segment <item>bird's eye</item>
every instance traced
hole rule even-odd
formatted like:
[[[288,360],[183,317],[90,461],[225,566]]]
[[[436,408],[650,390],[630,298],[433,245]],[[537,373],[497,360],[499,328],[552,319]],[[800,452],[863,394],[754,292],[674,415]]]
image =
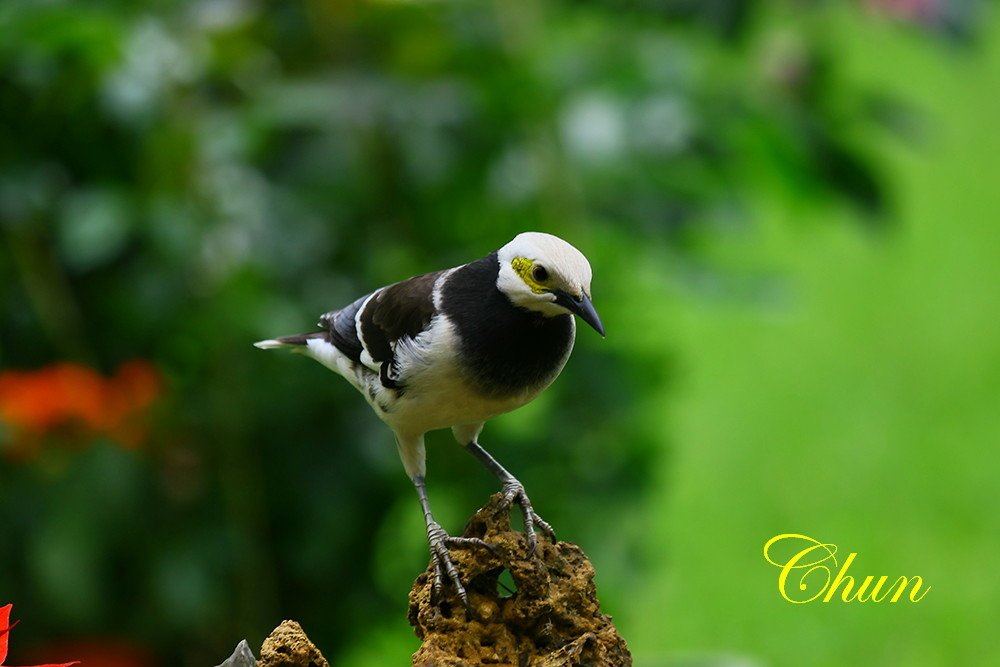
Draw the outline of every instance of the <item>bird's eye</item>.
[[[532,277],[536,282],[541,283],[547,280],[549,276],[548,271],[544,267],[540,265],[536,265],[532,270]]]

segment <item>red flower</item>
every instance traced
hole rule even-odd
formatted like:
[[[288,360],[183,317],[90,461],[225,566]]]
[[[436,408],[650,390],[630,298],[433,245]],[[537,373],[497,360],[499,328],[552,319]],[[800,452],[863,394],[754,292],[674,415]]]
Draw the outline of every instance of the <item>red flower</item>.
[[[8,637],[10,630],[18,623],[10,624],[9,619],[12,608],[12,604],[8,604],[0,609],[0,665],[3,665],[6,659],[8,651]],[[70,667],[81,663],[77,661],[66,663],[39,665],[32,667]]]

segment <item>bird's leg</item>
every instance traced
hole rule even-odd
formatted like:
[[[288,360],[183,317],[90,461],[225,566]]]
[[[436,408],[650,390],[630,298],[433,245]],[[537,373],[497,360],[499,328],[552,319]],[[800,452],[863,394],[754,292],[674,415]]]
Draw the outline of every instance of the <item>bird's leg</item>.
[[[553,528],[535,512],[522,484],[494,458],[476,442],[472,441],[464,447],[486,466],[497,478],[501,482],[504,501],[508,506],[516,502],[521,508],[524,520],[525,530],[529,543],[529,552],[533,554],[537,545],[536,526],[549,536],[554,543],[556,539]]]
[[[471,608],[466,591],[460,580],[458,573],[449,555],[448,547],[462,547],[483,546],[490,548],[489,544],[478,538],[452,537],[434,520],[429,506],[424,477],[419,475],[413,478],[425,519],[429,548],[436,575],[433,584],[434,597],[438,600],[442,599],[443,585],[443,580],[450,580],[455,587],[458,596],[471,617]]]

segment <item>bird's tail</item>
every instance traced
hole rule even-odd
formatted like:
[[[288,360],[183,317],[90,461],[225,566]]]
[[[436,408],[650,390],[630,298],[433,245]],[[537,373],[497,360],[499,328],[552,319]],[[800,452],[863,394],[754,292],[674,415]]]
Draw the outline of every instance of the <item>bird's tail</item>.
[[[324,338],[328,335],[324,332],[315,332],[311,333],[293,335],[258,341],[254,343],[255,347],[262,349],[289,348],[294,348],[308,345],[308,340],[319,338]]]

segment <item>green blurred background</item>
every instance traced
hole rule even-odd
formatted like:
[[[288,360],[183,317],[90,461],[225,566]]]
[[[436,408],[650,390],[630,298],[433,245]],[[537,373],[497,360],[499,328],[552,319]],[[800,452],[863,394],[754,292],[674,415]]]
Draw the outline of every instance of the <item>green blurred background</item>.
[[[539,512],[593,557],[603,604],[629,642],[638,667],[769,665],[1000,665],[995,629],[1000,611],[997,435],[1000,431],[1000,169],[1000,27],[993,4],[971,0],[871,0],[851,3],[652,0],[577,2],[140,1],[48,2],[6,0],[0,5],[0,350],[0,484],[0,604],[16,603],[11,658],[84,659],[88,665],[200,667],[220,663],[242,637],[255,647],[282,618],[296,618],[336,666],[404,665],[418,644],[405,622],[406,592],[428,560],[421,516],[388,432],[347,384],[308,359],[254,350],[253,340],[311,329],[317,315],[387,282],[480,257],[526,229],[556,232],[586,252],[595,270],[594,296],[609,338],[584,331],[561,379],[533,405],[488,424],[482,442],[524,482]],[[777,570],[762,559],[762,543],[782,532],[801,532],[859,553],[852,574],[921,575],[933,589],[921,603],[791,605],[777,595]],[[21,416],[62,395],[39,380],[28,400],[22,375],[65,362],[110,379],[131,359],[161,377],[133,439],[57,417],[34,429]],[[440,521],[453,532],[495,489],[495,482],[443,432],[429,437],[429,490]]]

